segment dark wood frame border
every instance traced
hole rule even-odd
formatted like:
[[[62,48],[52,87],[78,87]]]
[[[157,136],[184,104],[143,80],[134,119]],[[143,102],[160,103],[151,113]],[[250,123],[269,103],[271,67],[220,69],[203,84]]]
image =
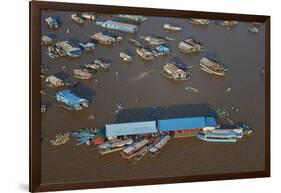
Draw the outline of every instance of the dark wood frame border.
[[[29,100],[30,104],[29,115],[30,119],[29,160],[29,191],[33,192],[44,191],[51,191],[94,188],[115,187],[139,185],[159,184],[170,183],[178,183],[200,181],[222,180],[247,178],[270,177],[270,16],[265,16],[249,15],[225,13],[203,12],[176,10],[144,8],[99,5],[87,4],[80,4],[66,3],[31,1],[29,4],[30,31],[29,35],[30,43],[29,47],[30,53],[29,59],[30,63],[29,69],[30,75],[29,83],[30,85],[30,95]],[[254,22],[265,22],[265,110],[265,163],[263,171],[221,174],[172,177],[131,180],[127,180],[100,182],[59,183],[51,184],[41,184],[41,154],[40,133],[41,123],[40,100],[40,73],[41,53],[40,48],[41,10],[44,9],[60,10],[69,11],[92,11],[104,13],[123,13],[156,16],[183,17],[206,18],[210,19],[231,20]]]

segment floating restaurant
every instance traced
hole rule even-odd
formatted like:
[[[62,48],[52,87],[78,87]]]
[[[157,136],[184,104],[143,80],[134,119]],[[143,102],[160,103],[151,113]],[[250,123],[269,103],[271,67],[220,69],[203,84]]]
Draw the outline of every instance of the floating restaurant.
[[[121,31],[131,33],[135,33],[137,31],[138,27],[136,25],[124,23],[119,22],[111,20],[109,20],[104,22],[100,25],[104,28],[107,28],[108,29]]]

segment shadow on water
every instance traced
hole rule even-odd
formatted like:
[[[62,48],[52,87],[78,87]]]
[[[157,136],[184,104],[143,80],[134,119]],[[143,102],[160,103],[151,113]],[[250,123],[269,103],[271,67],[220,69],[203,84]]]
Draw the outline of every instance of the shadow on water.
[[[165,106],[161,106],[157,107],[155,106],[144,108],[138,108],[126,109],[121,112],[117,115],[116,116],[115,123],[133,122],[148,121],[163,119],[177,118],[188,117],[209,116],[211,116],[217,118],[217,115],[215,111],[211,108],[209,104],[205,103],[200,103],[202,104],[185,104],[179,105]]]
[[[71,89],[73,92],[78,93],[79,93],[79,96],[89,100],[92,101],[92,97],[96,95],[96,91],[93,89],[79,82],[78,82],[72,86]]]

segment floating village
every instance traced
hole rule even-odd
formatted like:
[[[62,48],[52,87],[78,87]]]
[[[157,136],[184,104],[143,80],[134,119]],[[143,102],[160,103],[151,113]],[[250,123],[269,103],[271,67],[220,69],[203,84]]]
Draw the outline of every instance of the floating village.
[[[57,39],[47,34],[42,34],[42,46],[48,48],[46,53],[53,61],[62,58],[80,58],[86,53],[94,52],[100,45],[104,47],[116,46],[125,40],[133,46],[134,50],[119,49],[120,62],[130,65],[137,56],[148,63],[166,55],[174,54],[169,42],[177,42],[177,50],[186,55],[192,55],[198,53],[205,53],[195,66],[187,66],[179,62],[169,61],[163,63],[159,74],[169,81],[175,82],[186,82],[187,84],[183,90],[187,93],[199,93],[200,89],[188,85],[189,79],[193,78],[189,68],[196,68],[209,75],[219,79],[227,76],[229,69],[219,58],[207,54],[212,50],[195,37],[187,37],[179,41],[167,36],[163,37],[155,35],[139,34],[135,38],[127,37],[123,34],[136,34],[138,30],[149,18],[139,15],[132,15],[120,14],[111,18],[100,20],[98,13],[69,13],[69,18],[78,25],[88,22],[105,30],[92,32],[91,34],[85,33],[85,37],[89,40],[74,43],[66,39]],[[58,132],[52,139],[47,139],[50,145],[59,147],[75,139],[75,145],[93,145],[101,155],[116,153],[120,154],[120,158],[140,160],[147,154],[155,155],[164,150],[164,146],[168,145],[170,140],[185,137],[193,137],[208,143],[234,143],[252,134],[252,129],[248,124],[233,120],[230,116],[229,111],[222,107],[216,107],[214,115],[200,116],[186,116],[135,122],[109,123],[97,128],[90,125],[85,128],[80,128],[66,132]],[[83,97],[82,93],[76,92],[72,89],[76,83],[93,79],[101,70],[105,73],[111,68],[115,61],[97,57],[87,63],[78,65],[72,72],[74,78],[63,78],[49,71],[51,67],[41,66],[42,96],[47,94],[44,88],[52,88],[55,92],[56,105],[60,105],[62,110],[70,113],[87,110],[94,101]],[[217,25],[230,30],[240,23],[236,21],[213,21],[205,19],[190,18],[185,21],[195,26]],[[43,18],[43,25],[49,29],[50,33],[55,34],[64,24],[55,16]],[[161,28],[172,33],[182,32],[182,26],[166,22]],[[260,34],[260,23],[249,23],[248,33]],[[115,105],[114,116],[127,109],[122,101]],[[48,112],[49,105],[42,102],[41,107],[42,116]],[[232,105],[230,111],[239,112],[239,107]],[[99,112],[89,115],[90,119],[94,121]],[[66,28],[65,34],[72,34],[72,29]],[[232,92],[232,87],[225,88],[225,93]],[[156,106],[149,113],[157,110]],[[261,69],[261,77],[265,70]],[[229,124],[227,128],[224,123]],[[119,76],[117,71],[115,76]]]

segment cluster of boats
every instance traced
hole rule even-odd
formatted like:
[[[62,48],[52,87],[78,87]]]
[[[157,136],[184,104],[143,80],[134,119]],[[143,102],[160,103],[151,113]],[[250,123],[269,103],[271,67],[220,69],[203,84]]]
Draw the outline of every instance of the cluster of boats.
[[[49,140],[50,144],[54,146],[57,146],[62,145],[68,142],[70,138],[70,133],[68,132],[64,133],[60,133],[56,134],[54,138]]]
[[[106,142],[98,146],[98,149],[101,155],[105,155],[111,153],[120,151],[120,152],[122,159],[127,159],[125,160],[134,159],[139,160],[143,158],[147,153],[155,154],[159,152],[161,148],[163,148],[171,138],[171,136],[169,135],[159,135],[161,136],[153,137],[148,137],[140,139],[134,141],[134,140],[130,138],[124,139],[117,139],[109,141]]]

